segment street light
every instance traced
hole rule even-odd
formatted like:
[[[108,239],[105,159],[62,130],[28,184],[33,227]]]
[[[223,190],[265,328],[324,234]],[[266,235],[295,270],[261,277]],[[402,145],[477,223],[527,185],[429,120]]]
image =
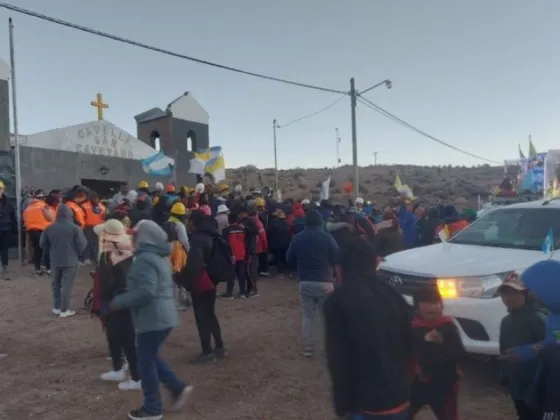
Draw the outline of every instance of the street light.
[[[384,86],[388,89],[392,89],[392,82],[388,79],[374,85],[363,91],[359,92],[355,89],[355,79],[351,77],[350,82],[351,110],[352,128],[352,149],[353,155],[354,183],[354,195],[356,199],[359,195],[359,176],[358,159],[357,136],[356,109],[358,95],[362,95],[380,86]]]

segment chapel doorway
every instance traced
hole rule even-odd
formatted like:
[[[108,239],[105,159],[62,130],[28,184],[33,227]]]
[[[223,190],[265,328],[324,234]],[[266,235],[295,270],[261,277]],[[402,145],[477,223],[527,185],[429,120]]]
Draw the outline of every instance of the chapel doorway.
[[[100,197],[105,198],[110,198],[119,191],[121,186],[123,182],[119,181],[113,181],[90,179],[82,179],[80,184],[97,193]]]

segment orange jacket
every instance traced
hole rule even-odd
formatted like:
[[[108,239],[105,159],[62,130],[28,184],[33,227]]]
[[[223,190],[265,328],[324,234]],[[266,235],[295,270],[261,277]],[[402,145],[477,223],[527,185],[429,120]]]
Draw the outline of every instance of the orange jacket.
[[[82,207],[73,201],[66,201],[68,202],[64,203],[72,212],[74,217],[73,218],[75,223],[82,228],[86,227],[85,226],[85,213]]]
[[[25,210],[23,213],[23,219],[25,227],[27,231],[43,231],[53,222],[48,220],[46,213],[49,209],[49,207],[44,201],[40,200],[36,200],[31,203]]]
[[[85,222],[86,226],[91,227],[96,226],[104,222],[105,215],[106,211],[104,204],[98,203],[95,207],[91,201],[87,201],[81,206],[84,212],[85,216]]]

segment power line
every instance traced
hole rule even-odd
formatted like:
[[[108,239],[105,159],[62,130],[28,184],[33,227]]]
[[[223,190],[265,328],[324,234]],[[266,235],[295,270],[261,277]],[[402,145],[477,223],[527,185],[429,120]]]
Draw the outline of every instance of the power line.
[[[325,107],[318,110],[312,113],[293,120],[287,123],[282,125],[278,125],[277,128],[283,128],[296,123],[315,116],[320,114],[326,111],[334,106],[338,103],[343,99],[347,97],[348,97],[348,93],[345,93],[334,101]]]
[[[437,138],[416,127],[409,123],[405,121],[379,106],[375,104],[366,98],[359,96],[358,99],[362,104],[401,125],[423,136],[444,146],[471,157],[491,163],[496,164],[501,164],[500,162],[494,161],[471,153],[452,145]]]
[[[280,78],[266,75],[232,67],[209,61],[175,52],[146,44],[108,33],[73,23],[9,4],[0,1],[0,7],[9,10],[56,24],[87,33],[116,41],[166,55],[175,57],[221,69],[258,78],[320,91],[341,94],[347,93],[342,91]]]

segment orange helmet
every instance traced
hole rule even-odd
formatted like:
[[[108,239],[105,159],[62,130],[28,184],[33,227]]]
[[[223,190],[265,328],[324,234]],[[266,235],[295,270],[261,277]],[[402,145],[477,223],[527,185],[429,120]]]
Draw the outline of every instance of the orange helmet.
[[[173,184],[167,184],[166,187],[166,192],[168,193],[172,193],[176,192],[176,188],[175,187]]]

